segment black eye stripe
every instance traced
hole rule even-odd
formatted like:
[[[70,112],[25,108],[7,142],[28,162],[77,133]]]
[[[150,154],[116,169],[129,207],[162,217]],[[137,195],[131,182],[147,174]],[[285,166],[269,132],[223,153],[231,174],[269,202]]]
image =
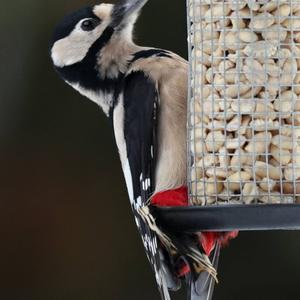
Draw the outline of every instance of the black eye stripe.
[[[95,29],[100,23],[100,20],[95,18],[92,18],[84,20],[81,24],[81,29],[85,31],[91,31]]]

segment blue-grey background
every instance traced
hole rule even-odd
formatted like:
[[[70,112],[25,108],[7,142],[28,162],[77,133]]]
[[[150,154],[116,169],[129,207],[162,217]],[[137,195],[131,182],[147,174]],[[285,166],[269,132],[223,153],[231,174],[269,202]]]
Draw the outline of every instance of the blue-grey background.
[[[0,18],[0,59],[0,268],[0,299],[11,300],[23,299],[42,300],[119,300],[134,299],[153,300],[158,298],[153,277],[136,230],[131,213],[109,123],[96,105],[83,98],[60,80],[53,71],[48,55],[48,43],[53,27],[64,14],[95,1],[39,0],[1,1]],[[283,233],[243,233],[222,252],[219,278],[221,283],[217,286],[214,300],[283,299],[299,299],[300,251],[300,233]],[[136,41],[141,44],[170,49],[186,57],[186,37],[185,0],[150,0],[140,19],[136,33]],[[184,299],[181,295],[173,299]]]

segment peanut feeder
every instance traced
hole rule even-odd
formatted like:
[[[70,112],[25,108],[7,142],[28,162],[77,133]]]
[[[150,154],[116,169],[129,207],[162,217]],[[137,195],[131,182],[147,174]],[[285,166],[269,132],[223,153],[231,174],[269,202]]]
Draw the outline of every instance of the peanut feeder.
[[[200,205],[230,203],[252,204],[257,203],[294,203],[300,195],[300,38],[300,1],[274,0],[222,0],[194,0],[189,2],[190,26],[190,54],[191,68],[189,118],[190,182],[190,198],[194,204]]]

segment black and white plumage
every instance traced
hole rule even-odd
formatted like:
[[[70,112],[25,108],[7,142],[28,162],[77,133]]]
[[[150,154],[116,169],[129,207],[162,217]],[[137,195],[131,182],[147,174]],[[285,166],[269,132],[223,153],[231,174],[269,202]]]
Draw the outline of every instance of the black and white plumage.
[[[201,263],[209,268],[209,261],[191,244],[192,251],[189,255],[189,245],[180,245],[180,238],[171,239],[155,225],[155,221],[149,212],[148,205],[151,198],[154,194],[186,185],[186,109],[188,66],[186,61],[172,52],[164,50],[136,46],[132,40],[132,30],[139,13],[147,0],[122,0],[116,5],[102,4],[82,9],[66,17],[57,27],[51,45],[51,56],[56,70],[65,81],[82,94],[99,105],[107,116],[112,120],[115,138],[119,152],[133,213],[149,260],[155,273],[162,299],[170,299],[168,289],[176,290],[181,285],[176,273],[173,257],[188,254],[186,260],[194,268],[194,264]],[[198,277],[189,278],[192,287]],[[196,293],[192,290],[189,299],[195,299]],[[194,238],[190,238],[187,244]]]
[[[127,108],[122,115],[118,115],[119,110],[115,110],[114,119],[119,119],[124,118],[124,141],[126,145],[127,159],[125,167],[125,176],[130,199],[136,222],[138,228],[149,260],[155,272],[157,282],[160,286],[160,290],[164,299],[168,299],[168,291],[163,289],[167,287],[162,273],[162,267],[160,261],[158,243],[155,235],[141,217],[139,211],[145,206],[152,195],[155,184],[154,182],[155,150],[156,130],[158,95],[155,85],[144,73],[140,71],[130,73],[124,77],[123,90],[119,96],[119,103],[116,104]],[[143,99],[137,103],[136,99]]]

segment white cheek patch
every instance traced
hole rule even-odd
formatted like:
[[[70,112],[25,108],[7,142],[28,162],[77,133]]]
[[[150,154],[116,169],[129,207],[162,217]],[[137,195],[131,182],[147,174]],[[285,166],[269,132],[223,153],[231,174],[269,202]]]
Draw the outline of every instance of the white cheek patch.
[[[95,41],[100,37],[107,25],[107,22],[104,22],[94,30],[89,32],[82,30],[80,26],[83,20],[74,28],[70,35],[58,41],[53,45],[51,53],[52,58],[55,66],[60,67],[70,66],[71,65],[82,61]]]

